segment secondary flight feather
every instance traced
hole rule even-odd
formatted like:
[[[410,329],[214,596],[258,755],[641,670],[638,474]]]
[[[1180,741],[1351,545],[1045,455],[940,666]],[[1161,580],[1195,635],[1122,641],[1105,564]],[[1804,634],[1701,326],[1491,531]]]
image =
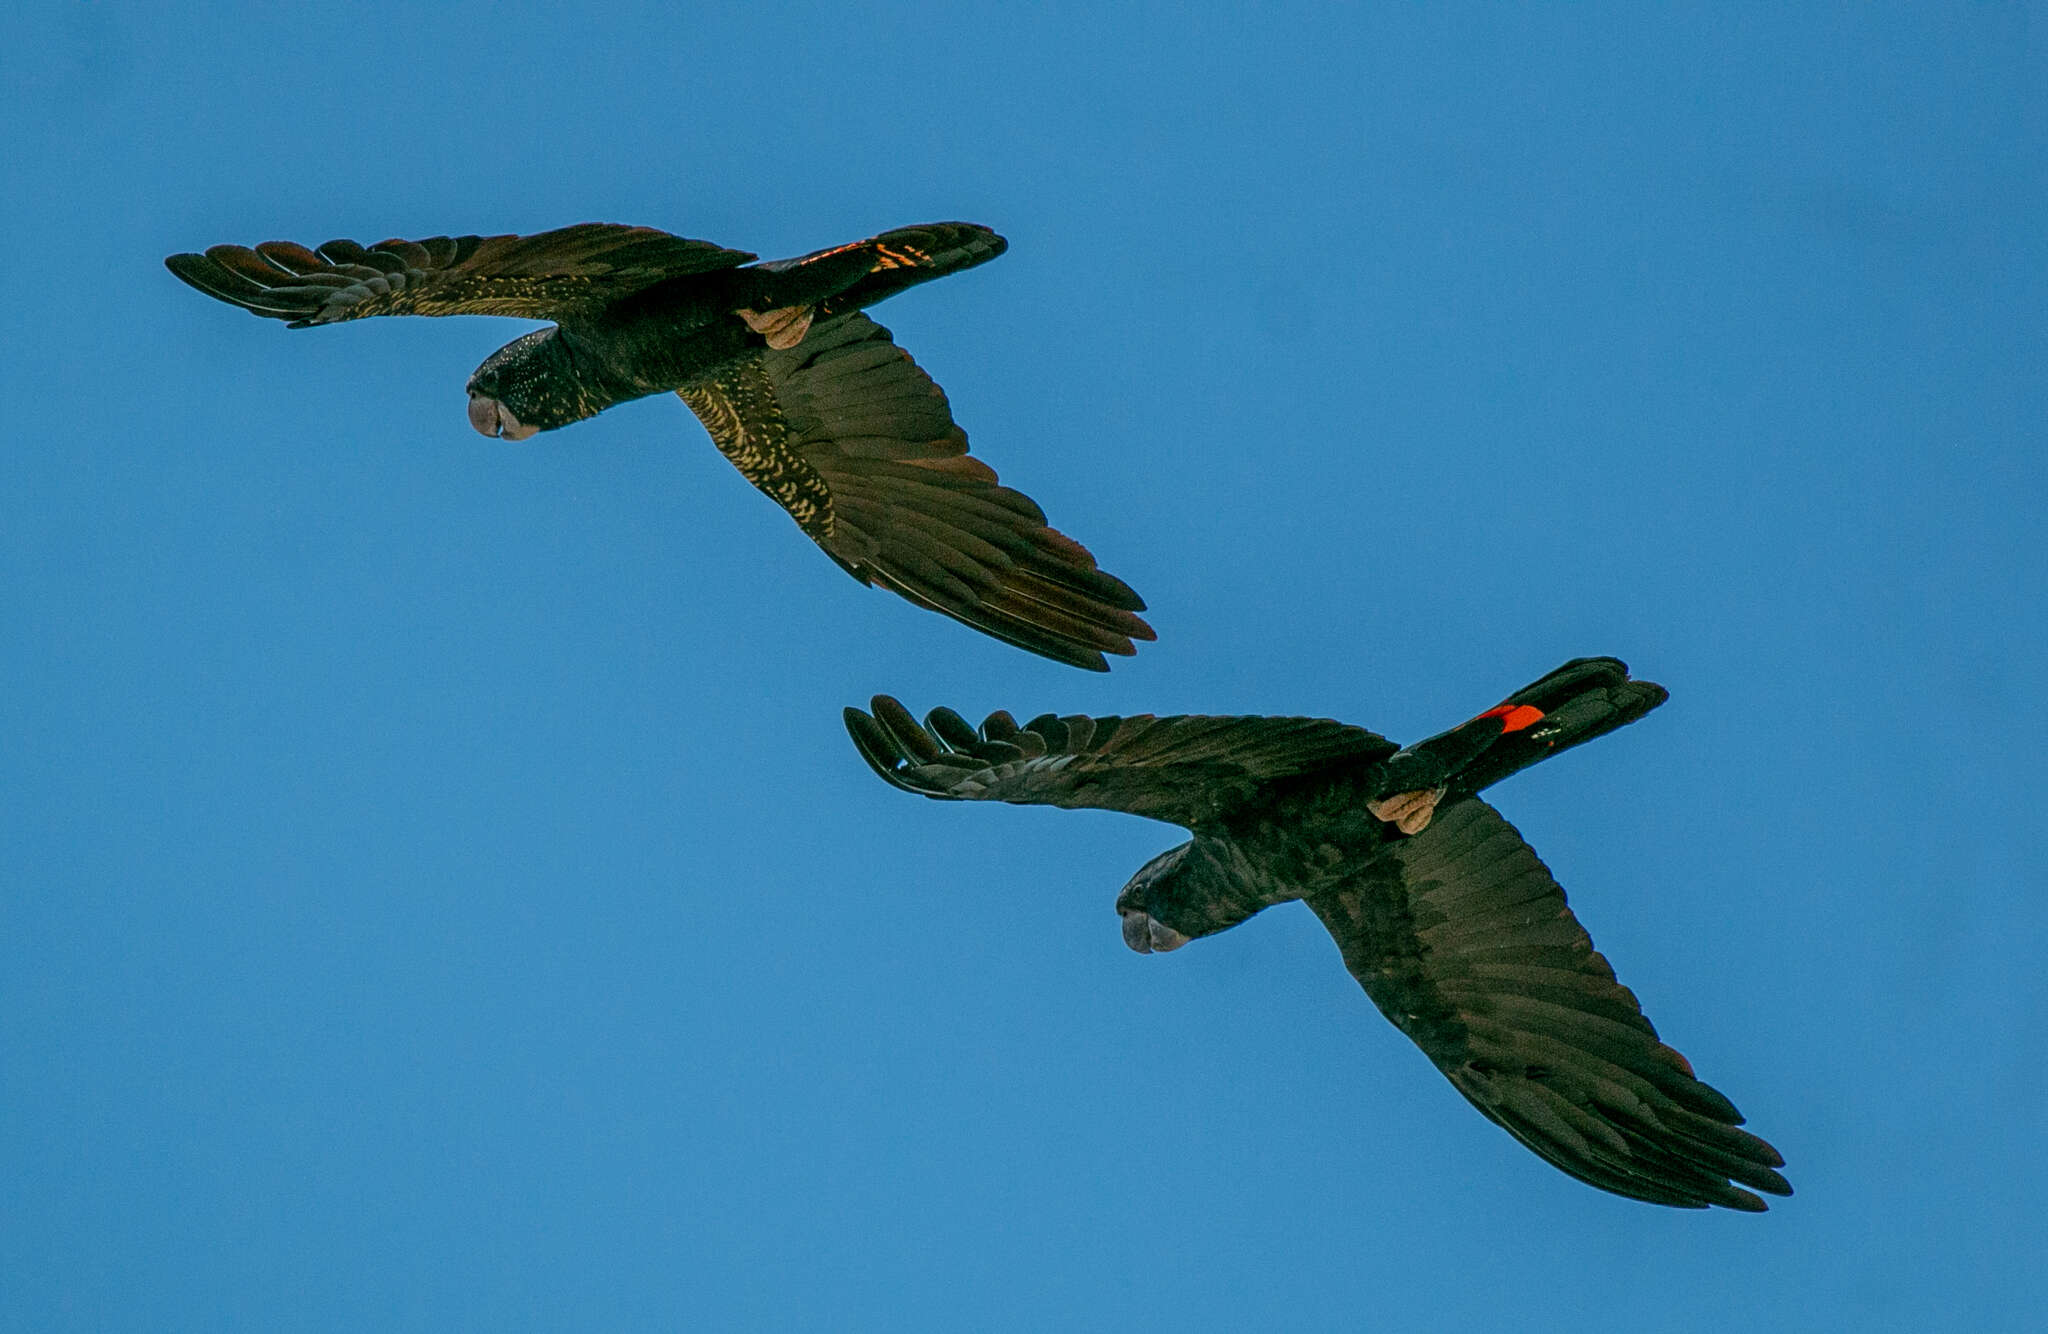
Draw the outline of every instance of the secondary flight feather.
[[[645,227],[586,223],[528,236],[466,236],[359,243],[223,245],[166,259],[170,272],[203,293],[296,328],[380,315],[499,315],[556,321],[494,352],[468,380],[470,423],[484,435],[519,440],[587,418],[621,401],[675,391],[726,457],[849,574],[1023,649],[1093,671],[1155,637],[1130,586],[1099,568],[1087,548],[1049,526],[1043,510],[972,455],[942,391],[862,309],[917,284],[997,258],[1008,244],[988,228],[959,222],[917,225],[792,259],[755,263],[755,255]]]

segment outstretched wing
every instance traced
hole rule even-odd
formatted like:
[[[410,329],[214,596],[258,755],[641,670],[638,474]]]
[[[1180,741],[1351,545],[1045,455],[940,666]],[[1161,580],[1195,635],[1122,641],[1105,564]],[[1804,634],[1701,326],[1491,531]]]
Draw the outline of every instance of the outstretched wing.
[[[1620,1195],[1667,1205],[1762,1211],[1766,1206],[1750,1189],[1789,1196],[1780,1156],[1766,1141],[1737,1128],[1744,1118],[1724,1096],[1695,1077],[1685,1058],[1664,1043],[1568,908],[1562,889],[1516,830],[1485,802],[1471,798],[1440,808],[1425,831],[1392,844],[1351,885],[1310,895],[1308,901],[1336,939],[1348,968],[1380,1010],[1415,1042],[1478,1109],[1548,1161],[1583,1181]]]
[[[667,278],[735,267],[756,256],[645,227],[588,222],[532,235],[437,237],[416,241],[389,239],[367,247],[348,240],[329,241],[313,251],[292,242],[272,241],[249,247],[220,244],[201,254],[176,254],[164,261],[171,272],[198,290],[262,316],[283,319],[293,328],[376,315],[499,315],[562,321],[595,314],[612,302]]]
[[[1203,831],[1272,780],[1381,759],[1396,749],[1391,742],[1363,729],[1323,719],[1243,716],[1099,717],[1042,715],[1019,727],[1007,712],[991,713],[978,732],[950,709],[935,709],[922,727],[897,700],[876,695],[872,715],[848,707],[843,717],[860,753],[881,777],[899,788],[939,799],[978,800],[1121,811]]]
[[[944,393],[876,323],[855,312],[817,323],[793,349],[760,351],[679,392],[730,462],[779,504],[849,573],[1019,647],[1080,667],[1106,671],[1105,653],[1128,655],[1155,634],[1139,615],[1145,604],[1125,583],[1101,570],[1085,547],[1047,525],[1045,513],[1027,496],[999,484],[995,471],[967,454],[967,435],[954,423]]]

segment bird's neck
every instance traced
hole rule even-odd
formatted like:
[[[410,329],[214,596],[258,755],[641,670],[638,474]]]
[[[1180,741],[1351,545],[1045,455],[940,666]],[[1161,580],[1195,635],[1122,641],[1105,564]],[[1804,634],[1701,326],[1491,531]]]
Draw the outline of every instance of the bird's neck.
[[[759,347],[761,342],[740,319],[727,311],[713,311],[674,304],[624,303],[599,323],[562,329],[560,339],[577,375],[614,403],[685,387]]]
[[[1191,937],[1208,935],[1234,926],[1268,907],[1298,897],[1281,882],[1263,873],[1242,851],[1236,841],[1228,837],[1197,836],[1172,875],[1147,888],[1147,910],[1158,919]]]

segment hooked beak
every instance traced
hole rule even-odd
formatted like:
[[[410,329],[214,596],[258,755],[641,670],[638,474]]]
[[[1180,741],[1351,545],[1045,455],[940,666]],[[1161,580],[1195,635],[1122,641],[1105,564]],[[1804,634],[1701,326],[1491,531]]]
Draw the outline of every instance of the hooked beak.
[[[1146,913],[1138,911],[1125,911],[1120,915],[1123,938],[1128,947],[1139,953],[1170,952],[1188,943],[1188,937],[1158,921]]]
[[[484,395],[471,393],[468,409],[468,416],[471,424],[478,432],[490,437],[516,441],[523,440],[537,433],[539,428],[523,424],[499,401]]]

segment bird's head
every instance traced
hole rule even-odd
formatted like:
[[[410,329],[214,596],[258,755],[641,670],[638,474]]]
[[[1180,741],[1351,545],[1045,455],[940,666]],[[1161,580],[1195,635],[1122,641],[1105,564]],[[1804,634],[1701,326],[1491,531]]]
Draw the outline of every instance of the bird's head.
[[[592,395],[577,377],[568,357],[568,349],[555,327],[528,333],[497,351],[477,368],[468,382],[468,417],[474,429],[487,436],[520,441],[542,431],[555,429],[593,415],[607,404],[592,402]]]
[[[1138,953],[1168,952],[1185,944],[1193,937],[1160,920],[1158,913],[1170,913],[1170,905],[1175,897],[1175,883],[1183,869],[1192,843],[1186,843],[1153,858],[1133,876],[1119,894],[1116,903],[1125,943]]]

